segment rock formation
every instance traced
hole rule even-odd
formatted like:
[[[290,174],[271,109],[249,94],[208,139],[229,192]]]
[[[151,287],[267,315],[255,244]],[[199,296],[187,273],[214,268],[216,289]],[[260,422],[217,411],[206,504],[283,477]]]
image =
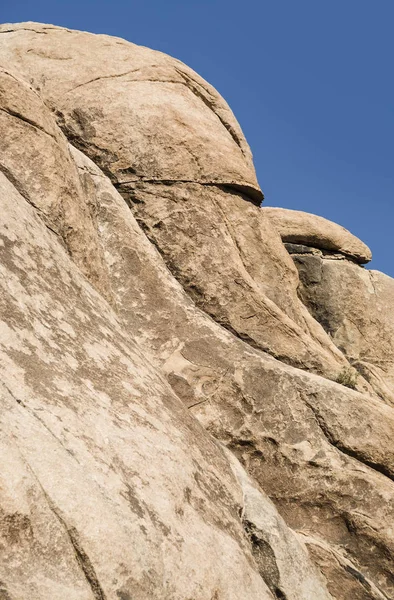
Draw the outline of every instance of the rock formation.
[[[394,284],[391,278],[360,266],[371,258],[369,249],[343,228],[314,215],[259,206],[263,197],[255,175],[250,149],[228,105],[208,83],[179,61],[123,40],[34,23],[0,26],[0,193],[2,212],[0,227],[0,395],[1,400],[0,541],[0,598],[7,600],[98,600],[258,600],[361,600],[394,598],[394,370]]]

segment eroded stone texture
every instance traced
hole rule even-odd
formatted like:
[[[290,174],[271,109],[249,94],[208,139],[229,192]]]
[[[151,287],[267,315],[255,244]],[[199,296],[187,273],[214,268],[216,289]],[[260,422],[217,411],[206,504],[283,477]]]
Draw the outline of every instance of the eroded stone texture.
[[[202,308],[222,324],[253,344],[292,365],[306,368],[335,380],[344,368],[351,368],[321,327],[309,317],[296,295],[296,273],[274,230],[266,220],[257,224],[259,232],[246,219],[259,220],[258,211],[244,215],[246,200],[259,203],[261,198],[248,146],[228,106],[211,87],[180,62],[157,52],[105,36],[99,36],[36,24],[5,26],[0,60],[12,65],[27,77],[52,107],[63,130],[71,142],[82,150],[106,173],[130,203],[141,203],[134,211],[150,230],[150,239],[155,242],[184,286]],[[251,260],[249,247],[257,240],[261,244],[255,248],[259,255]],[[245,220],[244,232],[238,236],[232,232]],[[173,238],[171,244],[161,238],[167,231]],[[358,384],[361,391],[369,388],[361,377]],[[255,258],[264,266],[257,273]],[[166,219],[165,227],[159,226],[162,214]],[[245,193],[242,198],[234,189]]]
[[[254,562],[239,514],[243,496],[221,451],[184,408],[133,341],[122,330],[111,308],[89,285],[16,189],[0,174],[2,217],[0,229],[1,285],[0,393],[1,409],[0,565],[3,594],[8,598],[104,599],[108,598],[207,599],[223,596],[230,599],[272,598]]]
[[[217,93],[184,65],[162,54],[116,39],[27,22],[0,28],[0,62],[15,70],[51,108],[64,133],[83,153],[71,147],[67,150],[74,177],[78,166],[76,207],[88,206],[87,248],[91,238],[100,259],[98,273],[107,273],[105,292],[112,306],[101,297],[100,280],[73,256],[67,238],[49,232],[50,222],[35,207],[33,185],[26,200],[3,178],[4,245],[0,247],[4,292],[1,296],[2,387],[5,468],[0,503],[5,515],[1,592],[19,600],[29,582],[31,599],[52,598],[153,598],[207,600],[263,598],[361,600],[393,597],[394,409],[370,392],[371,387],[360,374],[356,384],[364,395],[330,380],[351,367],[345,347],[338,348],[296,295],[300,277],[277,232],[257,204],[261,197],[247,145],[230,110]],[[212,438],[220,440],[241,462],[249,475]],[[320,260],[323,251],[305,252]],[[320,278],[316,266],[310,279]]]
[[[351,368],[321,327],[313,320],[297,297],[298,278],[286,252],[275,232],[261,214],[260,209],[252,205],[242,196],[214,187],[202,187],[192,184],[172,185],[149,185],[143,183],[131,188],[122,186],[122,192],[149,238],[159,249],[171,271],[199,306],[217,322],[254,347],[263,350],[276,358],[294,366],[308,369],[334,380],[344,368]],[[361,390],[365,387],[360,379]]]
[[[338,252],[352,258],[357,262],[362,263],[368,263],[372,258],[372,254],[369,248],[360,240],[343,227],[322,217],[301,211],[272,207],[264,207],[263,211],[268,217],[281,236],[283,241],[298,244],[303,244],[330,251]]]
[[[185,180],[204,183],[221,183],[246,189],[258,202],[263,198],[255,176],[250,149],[228,105],[215,90],[186,65],[162,53],[105,35],[93,35],[35,23],[3,25],[0,33],[2,37],[0,61],[4,64],[11,64],[25,76],[55,110],[59,121],[70,139],[90,156],[119,183],[137,180],[142,177],[149,180]]]
[[[320,322],[327,333],[358,373],[345,368],[336,380],[356,388],[359,375],[368,381],[376,393],[385,401],[394,404],[394,300],[394,282],[391,278],[379,272],[362,268],[355,263],[369,261],[372,255],[366,245],[342,227],[325,219],[299,211],[276,208],[263,208],[263,212],[280,234],[287,250],[292,257],[299,273],[301,284],[299,290],[300,297],[316,321]]]
[[[117,300],[117,311],[140,344],[148,345],[166,374],[173,388],[206,428],[235,452],[297,530],[326,545],[329,550],[325,563],[336,577],[350,579],[342,597],[351,600],[360,586],[357,572],[376,582],[385,589],[391,590],[392,580],[386,574],[392,561],[393,543],[390,527],[393,495],[394,459],[391,443],[394,421],[394,413],[389,406],[323,379],[286,366],[238,339],[198,310],[166,268],[162,258],[143,235],[123,200],[108,180],[92,162],[77,151],[72,151],[92,200],[96,198],[100,237],[110,264],[112,292]],[[338,565],[337,553],[343,553],[343,562]]]
[[[321,579],[311,568],[309,555],[306,548],[294,532],[287,527],[270,500],[253,482],[231,452],[227,451],[227,456],[234,472],[242,488],[244,500],[242,516],[243,522],[251,541],[253,554],[264,578],[273,594],[277,598],[299,599],[304,598],[322,599],[328,597]]]
[[[370,384],[383,400],[394,406],[394,308],[394,280],[378,271],[364,269],[347,260],[333,260],[328,257],[292,255],[299,270],[302,284],[300,291],[301,297],[315,319],[321,323],[334,342],[347,357],[349,361]],[[350,374],[347,379],[354,381]]]
[[[107,294],[107,274],[104,268],[102,252],[98,246],[95,228],[89,208],[89,200],[84,196],[76,168],[70,156],[67,140],[59,129],[53,116],[35,90],[9,69],[0,68],[0,133],[2,141],[2,149],[0,155],[0,171],[4,173],[27,201],[33,205],[48,226],[59,235],[76,263],[102,293]]]

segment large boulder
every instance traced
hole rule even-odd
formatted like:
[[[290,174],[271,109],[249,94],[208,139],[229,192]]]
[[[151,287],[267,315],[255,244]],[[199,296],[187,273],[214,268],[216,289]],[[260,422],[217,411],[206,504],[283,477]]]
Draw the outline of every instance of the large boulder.
[[[14,24],[0,27],[2,38],[0,62],[4,65],[11,65],[31,83],[54,110],[69,138],[82,149],[89,149],[88,154],[93,155],[104,171],[110,173],[116,183],[124,183],[142,178],[151,181],[191,181],[203,184],[223,184],[245,190],[257,203],[261,201],[262,195],[256,179],[250,149],[230,108],[215,90],[186,65],[162,53],[112,37],[68,30],[63,28],[32,23]]]
[[[338,343],[301,301],[299,273],[268,216],[258,207],[261,197],[247,144],[228,106],[210,86],[179,61],[122,40],[30,23],[1,27],[0,61],[19,83],[20,105],[7,126],[16,142],[0,154],[2,211],[0,372],[4,452],[0,504],[0,592],[8,598],[87,598],[197,600],[284,598],[291,600],[376,600],[393,596],[394,410],[360,373],[351,389],[342,375],[356,376],[349,351]],[[42,113],[61,152],[58,169],[36,159],[32,185],[25,172],[36,149],[34,139],[23,151],[23,165],[14,158]],[[81,218],[63,228],[55,209],[64,187],[63,176],[75,186],[64,219],[75,213]],[[24,120],[22,108],[32,102],[31,94],[41,102]],[[47,194],[38,192],[45,179]]]
[[[363,268],[358,263],[370,261],[372,254],[365,244],[342,227],[326,219],[298,211],[267,207],[262,210],[279,233],[298,270],[300,279],[299,296],[311,314],[324,328],[332,340],[346,357],[355,370],[344,369],[337,381],[356,388],[359,376],[367,381],[382,400],[394,406],[394,280],[380,272]]]
[[[33,85],[53,111],[61,128],[71,142],[86,154],[107,174],[149,232],[149,237],[167,257],[167,263],[198,304],[216,320],[255,346],[292,365],[306,368],[334,380],[349,365],[319,324],[313,320],[297,297],[298,276],[275,230],[257,208],[262,198],[257,182],[249,148],[231,111],[215,90],[185,65],[161,53],[117,39],[31,23],[3,26],[0,63],[11,65]],[[367,383],[359,379],[359,390],[368,390]]]

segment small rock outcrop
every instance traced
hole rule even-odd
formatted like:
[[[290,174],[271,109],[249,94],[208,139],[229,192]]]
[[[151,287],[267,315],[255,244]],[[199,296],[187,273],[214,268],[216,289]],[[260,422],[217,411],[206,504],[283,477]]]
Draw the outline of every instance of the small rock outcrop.
[[[372,258],[372,254],[369,248],[360,240],[343,227],[322,217],[301,211],[272,207],[266,207],[262,210],[269,218],[271,222],[280,235],[284,242],[306,245],[326,251],[338,253],[350,258],[356,262],[362,264],[370,262]]]
[[[0,25],[0,128],[4,142],[0,154],[0,405],[0,596],[6,599],[135,600],[372,600],[394,598],[394,480],[393,279],[360,266],[371,258],[369,249],[345,229],[311,214],[259,207],[263,196],[256,179],[250,149],[230,108],[211,86],[178,60],[119,39],[34,23]]]

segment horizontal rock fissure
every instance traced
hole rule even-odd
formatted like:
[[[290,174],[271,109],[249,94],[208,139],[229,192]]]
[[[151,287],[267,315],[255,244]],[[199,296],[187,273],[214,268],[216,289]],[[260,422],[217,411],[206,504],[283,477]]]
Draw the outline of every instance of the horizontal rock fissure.
[[[167,178],[163,179],[153,179],[148,177],[136,175],[136,178],[131,180],[122,182],[112,181],[114,187],[120,191],[122,190],[122,186],[126,186],[130,184],[135,184],[140,182],[145,183],[161,185],[192,184],[208,187],[218,188],[227,191],[241,193],[244,198],[259,207],[264,197],[263,193],[252,187],[245,184],[218,182],[207,182],[189,179],[171,179]]]
[[[264,199],[264,195],[262,191],[247,184],[232,182],[201,181],[193,179],[169,178],[153,178],[146,176],[136,174],[132,179],[120,182],[114,174],[105,165],[101,165],[98,156],[108,154],[107,150],[98,146],[91,142],[87,143],[81,137],[70,132],[64,122],[64,115],[58,111],[55,111],[59,126],[71,145],[75,147],[87,156],[110,180],[119,193],[129,193],[129,188],[123,189],[123,187],[141,182],[156,185],[192,184],[216,188],[233,193],[242,194],[243,198],[256,206],[260,206]],[[97,155],[92,155],[94,151]]]
[[[303,397],[304,402],[312,412],[319,427],[329,444],[335,448],[340,452],[354,459],[377,472],[387,477],[390,481],[394,482],[394,473],[389,468],[382,464],[369,459],[361,452],[347,447],[339,440],[335,438],[335,437],[330,430],[326,422],[315,407]]]
[[[38,34],[47,34],[47,32],[45,31],[38,31],[32,28],[14,28],[16,29],[0,30],[0,34],[3,33],[15,33],[21,31],[31,31]]]
[[[114,174],[104,165],[100,164],[98,157],[100,154],[104,155],[109,154],[107,150],[98,146],[91,142],[87,143],[80,137],[70,132],[67,128],[64,122],[64,116],[60,113],[56,113],[58,124],[71,145],[72,145],[83,153],[108,177],[115,188],[121,195],[130,193],[130,188],[125,187],[132,184],[145,183],[156,185],[192,184],[221,189],[232,193],[241,194],[245,200],[250,202],[256,206],[260,206],[264,198],[264,194],[259,190],[246,184],[230,182],[208,182],[190,179],[154,178],[136,174],[133,179],[119,182]],[[94,156],[92,150],[96,153]]]
[[[88,85],[97,81],[108,79],[114,79],[118,78],[134,73],[141,71],[140,67],[139,69],[135,69],[129,70],[125,72],[117,74],[105,75],[94,78],[85,82],[83,82],[72,88],[63,93],[67,94],[81,87],[87,86]],[[142,81],[140,80],[135,80],[138,81]]]
[[[317,250],[322,253],[320,257],[329,260],[331,255],[334,260],[335,255],[343,259],[356,264],[361,267],[363,262],[361,259],[358,259],[352,255],[333,249],[329,249],[325,247],[314,244],[315,245],[299,240],[295,242],[285,236],[281,238],[287,250],[290,255],[303,255],[308,253],[302,250],[303,247],[313,250]],[[297,252],[297,246],[299,246],[299,250]]]

